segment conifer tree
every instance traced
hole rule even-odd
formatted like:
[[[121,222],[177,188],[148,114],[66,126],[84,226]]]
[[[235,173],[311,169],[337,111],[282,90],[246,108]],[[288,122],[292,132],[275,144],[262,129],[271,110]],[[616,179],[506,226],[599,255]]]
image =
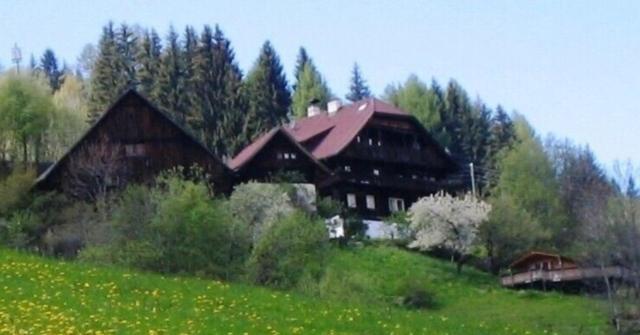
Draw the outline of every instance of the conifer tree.
[[[313,100],[317,100],[322,106],[326,105],[332,95],[326,83],[319,72],[315,68],[311,61],[308,61],[304,66],[300,72],[298,81],[293,96],[292,103],[293,113],[295,117],[302,117],[306,116],[308,104]]]
[[[182,51],[179,43],[178,36],[173,27],[170,27],[165,48],[161,56],[156,91],[158,105],[173,116],[176,121],[182,125],[186,125],[187,106],[184,105],[184,65],[182,62]]]
[[[160,39],[155,30],[151,30],[151,32],[145,31],[136,56],[137,70],[138,91],[158,104],[159,86],[157,83],[161,59],[161,46]]]
[[[248,112],[244,123],[243,136],[247,141],[251,140],[256,135],[272,128],[280,124],[287,119],[287,115],[291,104],[291,96],[288,86],[287,80],[278,56],[270,42],[266,40],[261,49],[260,54],[253,67],[247,76],[246,85]]]
[[[350,90],[348,94],[346,95],[346,99],[352,102],[358,101],[371,96],[370,90],[365,80],[362,76],[361,71],[358,64],[354,62],[351,79]]]
[[[464,132],[463,125],[470,117],[471,111],[471,106],[467,94],[464,90],[455,80],[451,80],[448,85],[445,97],[445,104],[446,108],[442,119],[443,127],[451,139],[450,145],[449,149],[455,154],[460,156],[464,156],[463,142],[466,135]]]
[[[300,47],[299,51],[297,56],[296,63],[294,70],[294,78],[295,82],[293,86],[293,90],[295,90],[297,86],[297,83],[300,79],[300,75],[303,69],[306,64],[312,62],[305,48],[304,47]]]
[[[54,92],[58,90],[62,84],[63,76],[63,71],[59,68],[58,61],[52,49],[46,49],[41,59],[40,63],[40,67],[47,80],[47,81],[52,92]]]
[[[137,68],[136,56],[138,53],[138,38],[131,27],[123,23],[120,27],[116,34],[116,38],[118,53],[118,60],[121,64],[121,69],[124,80],[124,88],[120,93],[127,89],[136,88],[138,84],[136,66]]]
[[[199,98],[195,86],[196,80],[195,76],[196,62],[196,57],[198,50],[198,35],[195,29],[190,26],[186,26],[184,34],[184,43],[182,48],[181,63],[183,68],[182,73],[182,78],[180,82],[183,89],[183,93],[181,96],[181,105],[185,111],[185,121],[187,125],[192,126],[196,123],[197,117],[194,107],[200,105]]]
[[[235,56],[229,40],[225,38],[219,27],[215,26],[215,34],[209,26],[205,26],[200,38],[200,41],[195,58],[194,83],[197,96],[197,105],[193,106],[197,113],[192,127],[199,131],[206,145],[213,151],[220,156],[230,155],[235,148],[236,139],[241,130],[243,117],[242,113],[243,107],[243,102],[241,90],[242,86],[242,74],[235,60]]]
[[[115,99],[126,88],[126,81],[123,75],[123,67],[116,37],[116,33],[112,22],[109,22],[103,29],[98,48],[98,54],[93,69],[91,77],[91,90],[88,122],[92,123],[96,121],[107,106],[112,103]]]

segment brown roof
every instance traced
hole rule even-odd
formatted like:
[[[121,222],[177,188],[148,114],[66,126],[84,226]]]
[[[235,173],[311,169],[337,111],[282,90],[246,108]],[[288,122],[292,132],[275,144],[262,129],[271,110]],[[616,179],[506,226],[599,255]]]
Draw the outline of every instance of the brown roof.
[[[516,267],[532,259],[538,258],[541,257],[547,257],[560,259],[564,261],[574,262],[573,260],[567,257],[556,254],[538,251],[530,251],[513,262],[511,263],[509,267],[512,268]]]
[[[373,98],[368,98],[340,108],[336,113],[331,115],[324,112],[314,116],[299,119],[286,126],[277,128],[267,132],[241,151],[238,155],[231,160],[229,166],[235,170],[244,165],[263,148],[275,134],[277,129],[284,129],[296,143],[306,146],[308,154],[317,160],[325,159],[338,154],[351,142],[374,115],[382,115],[406,118],[415,123],[433,143],[437,143],[418,122],[413,116],[383,101]],[[440,150],[444,158],[451,159],[444,151]],[[313,146],[308,145],[312,140],[317,140]]]
[[[327,158],[337,154],[349,144],[366,124],[374,114],[382,114],[409,117],[410,115],[403,111],[389,104],[374,98],[368,98],[343,107],[332,116],[327,113],[323,113],[298,120],[286,129],[297,141],[302,143],[323,133],[324,137],[314,148],[311,148],[311,152],[316,158],[321,159]]]
[[[282,127],[277,127],[260,136],[256,140],[246,147],[227,164],[231,169],[236,171],[240,169],[253,159],[258,154],[262,148],[270,142],[277,134],[281,134],[290,141],[293,145],[299,149],[302,154],[306,156],[320,168],[325,172],[330,174],[330,170],[325,165],[320,162],[294,139],[289,132],[288,132]]]

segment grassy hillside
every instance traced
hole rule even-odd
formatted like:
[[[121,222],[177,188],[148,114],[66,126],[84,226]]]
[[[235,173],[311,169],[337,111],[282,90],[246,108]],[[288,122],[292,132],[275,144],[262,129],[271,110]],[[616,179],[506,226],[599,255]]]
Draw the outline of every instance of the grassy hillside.
[[[198,279],[165,277],[111,268],[99,268],[38,258],[0,249],[0,334],[124,334],[294,334],[299,333],[344,334],[605,334],[609,332],[605,316],[592,300],[555,294],[534,294],[503,290],[496,285],[495,278],[470,269],[458,276],[452,266],[446,263],[387,247],[367,247],[350,251],[338,250],[333,252],[327,274],[318,286],[301,288],[302,293],[279,292],[238,284],[230,284]],[[399,285],[408,278],[417,278],[436,297],[437,309],[410,311],[391,306]]]

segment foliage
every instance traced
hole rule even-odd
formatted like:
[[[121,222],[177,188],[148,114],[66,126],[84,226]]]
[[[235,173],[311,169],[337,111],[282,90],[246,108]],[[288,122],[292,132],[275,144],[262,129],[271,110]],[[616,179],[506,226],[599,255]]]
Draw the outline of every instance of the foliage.
[[[307,116],[307,108],[312,100],[317,100],[321,106],[326,106],[332,95],[325,81],[321,75],[309,59],[303,66],[296,83],[295,90],[293,94],[292,105],[293,115],[298,118]]]
[[[291,214],[294,210],[293,205],[286,189],[280,185],[251,182],[236,186],[228,201],[227,205],[232,216],[243,226],[248,227],[254,242],[259,240],[263,232],[267,229],[269,225]]]
[[[47,79],[51,92],[57,91],[61,86],[63,82],[63,78],[64,72],[59,68],[58,61],[53,50],[48,48],[45,51],[41,59],[40,64],[40,69],[43,73]]]
[[[160,39],[156,31],[152,29],[151,31],[145,31],[142,37],[141,42],[136,55],[136,76],[138,83],[138,91],[145,96],[150,98],[154,102],[158,102],[158,90],[159,86],[157,83],[158,74],[160,69],[161,55],[161,48]]]
[[[385,100],[387,100],[396,106],[416,117],[425,128],[437,134],[441,127],[441,114],[443,113],[444,103],[442,95],[437,86],[431,89],[415,75],[410,75],[403,85],[388,86],[385,91]]]
[[[397,293],[398,298],[397,305],[410,309],[434,309],[438,307],[438,304],[435,295],[427,290],[419,280],[415,278],[408,278],[401,282],[401,283]]]
[[[0,217],[9,217],[13,211],[27,205],[29,200],[29,192],[35,180],[35,172],[31,170],[23,170],[17,169],[4,179],[0,181]]]
[[[50,124],[43,144],[46,148],[45,157],[48,161],[53,161],[61,157],[80,137],[86,130],[88,126],[87,122],[88,114],[88,94],[82,79],[71,74],[67,74],[61,87],[53,94],[53,102],[55,106]]]
[[[42,153],[42,140],[51,119],[51,112],[54,108],[51,98],[45,87],[38,82],[36,78],[8,75],[0,83],[0,133],[6,136],[5,140],[11,143],[8,151],[11,157],[17,161],[19,156],[23,163],[32,162],[38,162]]]
[[[480,224],[486,221],[492,206],[479,200],[468,194],[461,198],[455,198],[448,194],[441,193],[420,199],[410,207],[409,214],[411,223],[410,227],[415,235],[415,239],[409,244],[409,248],[417,248],[421,250],[426,250],[436,247],[444,247],[453,251],[457,254],[458,271],[460,271],[466,256],[470,254],[471,249],[475,242]]]
[[[249,259],[247,271],[252,282],[259,284],[280,288],[292,288],[304,274],[317,279],[321,275],[328,247],[328,235],[323,220],[315,219],[300,211],[296,211],[276,221],[267,228],[256,244]]]
[[[319,197],[316,204],[317,206],[317,212],[319,217],[324,218],[330,218],[336,215],[341,215],[344,211],[344,207],[343,203],[330,197]]]
[[[355,102],[371,96],[370,90],[365,80],[362,75],[359,65],[355,62],[352,71],[351,81],[349,91],[350,92],[346,95],[346,99],[352,102]]]

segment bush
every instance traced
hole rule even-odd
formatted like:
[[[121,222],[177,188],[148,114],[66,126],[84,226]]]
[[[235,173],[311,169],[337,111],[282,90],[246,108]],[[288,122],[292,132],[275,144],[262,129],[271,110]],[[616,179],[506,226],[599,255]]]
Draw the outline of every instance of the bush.
[[[19,208],[26,206],[28,203],[29,196],[28,198],[29,191],[33,185],[35,178],[35,172],[31,170],[21,170],[17,169],[6,178],[0,182],[0,217],[6,217],[10,216],[12,212]]]
[[[231,214],[237,219],[239,223],[247,227],[251,232],[254,243],[258,241],[262,233],[268,225],[275,221],[279,220],[293,212],[294,208],[286,188],[282,185],[268,184],[253,182],[237,185],[228,201],[228,207]]]
[[[407,309],[434,309],[439,307],[434,294],[428,291],[421,282],[413,278],[406,278],[401,283],[398,289],[398,296],[396,304]]]
[[[271,224],[255,246],[248,263],[248,272],[250,280],[255,283],[280,288],[289,288],[295,286],[303,276],[308,280],[318,280],[322,273],[328,247],[328,234],[322,220],[312,218],[298,210],[291,214]]]

